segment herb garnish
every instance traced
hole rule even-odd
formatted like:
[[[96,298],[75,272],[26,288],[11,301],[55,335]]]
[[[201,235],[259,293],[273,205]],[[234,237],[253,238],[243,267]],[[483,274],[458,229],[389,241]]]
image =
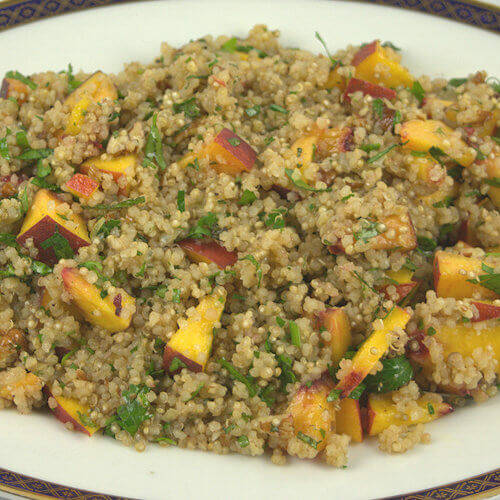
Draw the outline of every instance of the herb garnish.
[[[34,90],[37,88],[37,84],[36,84],[29,78],[23,75],[18,71],[8,71],[6,74],[6,78],[10,78],[15,79],[23,83],[29,87],[30,89]]]
[[[396,143],[383,150],[377,154],[367,160],[367,163],[371,164],[372,163],[376,161],[377,161],[388,153],[395,148],[403,145],[407,143]]]
[[[257,198],[256,194],[253,192],[247,189],[245,189],[239,201],[238,202],[239,205],[249,205],[253,203]]]
[[[185,210],[185,191],[183,190],[179,190],[177,194],[177,205],[178,209],[180,212],[184,212]]]
[[[241,260],[247,260],[249,261],[255,266],[258,279],[258,285],[256,286],[260,287],[262,276],[262,271],[260,267],[260,264],[253,255],[246,255],[246,256],[240,259]]]
[[[217,217],[213,212],[208,212],[207,215],[201,217],[197,222],[195,226],[191,228],[187,237],[199,239],[206,237],[211,237],[217,223]]]
[[[478,275],[478,279],[470,279],[466,281],[480,285],[495,292],[498,295],[500,295],[500,273],[495,273],[495,270],[491,267],[483,263],[482,262],[481,268],[486,274]]]
[[[319,33],[316,30],[315,35],[316,39],[320,42],[324,49],[327,55],[327,56],[330,60],[332,65],[332,69],[336,69],[334,68],[338,65],[342,66],[341,62],[333,58],[325,42]]]
[[[154,168],[159,168],[161,172],[167,167],[163,152],[162,140],[157,125],[157,112],[152,117],[152,122],[145,148],[145,154],[143,162],[143,166]]]
[[[74,252],[67,239],[58,232],[56,228],[54,233],[47,239],[40,243],[41,249],[47,249],[52,247],[56,256],[58,260],[63,259],[70,259],[74,257]]]
[[[293,176],[294,170],[292,169],[285,168],[285,173],[286,175],[295,186],[302,189],[314,192],[331,192],[332,188],[318,189],[314,188],[308,185],[304,180],[300,178],[296,179]]]
[[[198,106],[194,97],[192,97],[180,103],[174,103],[173,106],[174,113],[181,113],[183,112],[185,116],[192,119],[198,117],[200,114],[200,109]]]
[[[297,435],[298,440],[299,439],[313,448],[316,449],[320,441],[317,441],[310,436],[305,434],[300,431],[299,431]]]
[[[425,92],[422,86],[419,82],[415,80],[410,91],[416,98],[418,101],[421,105],[425,97]]]
[[[257,393],[257,389],[253,381],[250,377],[246,377],[237,370],[233,365],[223,358],[219,360],[219,364],[225,369],[226,369],[231,378],[240,382],[244,384],[247,388],[250,397],[254,397]]]
[[[123,201],[112,204],[100,204],[93,207],[88,207],[90,208],[100,210],[104,210],[108,211],[121,209],[130,207],[132,206],[141,204],[145,202],[145,196],[140,196],[140,197],[128,199]]]

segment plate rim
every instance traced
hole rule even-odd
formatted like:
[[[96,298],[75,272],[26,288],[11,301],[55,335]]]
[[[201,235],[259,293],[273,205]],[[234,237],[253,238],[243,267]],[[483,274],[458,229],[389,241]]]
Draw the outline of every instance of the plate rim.
[[[353,2],[374,4],[381,7],[386,6],[419,12],[467,24],[485,31],[500,33],[500,6],[478,0],[446,0],[442,2],[435,2],[431,0],[417,0],[412,2],[405,0],[346,0]],[[56,0],[60,8],[50,13],[44,13],[43,8],[52,0],[8,0],[0,3],[0,32],[40,20],[65,14],[107,6],[130,3],[137,3],[144,0],[78,0]],[[95,492],[40,479],[0,467],[0,490],[9,493],[36,500],[45,499],[68,499],[73,498],[93,500],[132,500],[131,498]],[[500,493],[500,467],[486,472],[445,484],[400,495],[384,497],[388,500],[413,500],[455,498],[480,499],[489,498]],[[484,22],[477,22],[477,19],[460,17],[454,11],[450,17],[435,7],[442,3],[448,5],[454,4],[490,14],[496,21],[493,27]],[[32,7],[32,14],[21,19],[8,19],[6,23],[2,23],[2,16],[6,17],[6,11]]]

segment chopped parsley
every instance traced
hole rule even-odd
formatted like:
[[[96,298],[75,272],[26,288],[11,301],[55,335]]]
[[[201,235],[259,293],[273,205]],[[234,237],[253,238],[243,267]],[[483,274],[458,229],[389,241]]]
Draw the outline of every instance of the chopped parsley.
[[[207,215],[201,217],[197,222],[195,226],[191,228],[187,237],[199,239],[206,237],[211,237],[214,229],[217,224],[217,217],[213,212],[208,212]]]
[[[431,326],[427,329],[426,333],[428,336],[432,336],[436,334],[437,333],[435,328]]]
[[[300,178],[296,179],[293,176],[294,170],[292,169],[285,168],[285,173],[286,175],[295,186],[302,189],[314,192],[329,192],[333,189],[329,188],[321,189],[317,189],[313,187],[308,185],[304,180]]]
[[[399,146],[400,146],[404,145],[401,143],[396,143],[383,150],[377,154],[367,160],[367,163],[371,164],[380,159],[392,150]]]
[[[257,388],[253,381],[250,377],[247,377],[240,373],[233,365],[223,358],[219,360],[219,364],[225,369],[226,369],[231,378],[240,382],[244,384],[247,388],[250,397],[254,397],[257,393]]]
[[[397,52],[401,51],[401,48],[400,48],[396,46],[391,42],[390,41],[386,41],[381,44],[382,47],[388,47]]]
[[[440,208],[447,208],[451,206],[455,200],[455,198],[451,196],[447,196],[442,200],[438,202],[434,203],[433,202],[433,207]]]
[[[221,46],[221,50],[227,52],[231,53],[238,52],[248,53],[252,50],[256,50],[260,58],[264,58],[268,54],[261,50],[249,45],[241,45],[236,37],[233,37],[226,42]]]
[[[161,172],[167,167],[163,152],[162,140],[157,125],[157,112],[152,117],[152,122],[145,148],[145,154],[143,162],[143,166],[154,168],[159,168]]]
[[[174,372],[178,370],[183,368],[187,368],[187,366],[183,361],[176,357],[175,357],[170,364],[169,369],[170,372]]]
[[[73,74],[73,68],[71,64],[72,63],[68,63],[68,68],[65,72],[67,75],[68,87],[68,91],[71,92],[73,91],[80,86],[82,82],[76,79]],[[111,121],[113,120],[108,120]]]
[[[300,330],[297,324],[293,321],[289,321],[289,326],[290,338],[292,345],[296,346],[296,347],[300,348],[301,344]]]
[[[292,360],[285,355],[281,354],[275,356],[279,366],[281,368],[280,383],[280,389],[282,393],[287,393],[286,389],[286,385],[297,382],[297,378],[295,374],[292,369]]]
[[[10,129],[7,128],[6,133],[6,135],[1,139],[0,140],[0,156],[9,161],[12,159],[8,146],[7,142],[7,138],[11,133]]]
[[[310,436],[305,434],[300,431],[299,431],[297,435],[298,440],[299,439],[313,448],[316,449],[320,441],[317,441]]]
[[[250,445],[248,437],[246,435],[242,435],[237,438],[237,441],[240,447],[243,448],[244,448]]]
[[[455,88],[460,86],[466,83],[467,82],[467,78],[453,78],[448,81],[448,85]]]
[[[381,119],[383,117],[384,111],[385,106],[381,98],[377,98],[373,100],[372,105],[374,113],[378,115]]]
[[[483,263],[482,262],[481,269],[486,274],[478,275],[478,279],[472,279],[466,280],[474,284],[478,284],[484,287],[493,291],[498,295],[500,295],[500,273],[495,273],[495,270],[491,267]]]
[[[19,155],[17,158],[21,160],[31,161],[36,160],[44,159],[53,154],[53,149],[47,148],[41,149],[28,149]]]
[[[437,243],[433,239],[426,237],[421,236],[417,236],[417,238],[418,250],[422,253],[426,255],[428,254],[432,254],[437,247]]]
[[[410,91],[416,98],[418,101],[421,105],[425,97],[425,92],[422,86],[419,82],[415,80]]]
[[[184,212],[185,210],[185,191],[183,190],[179,190],[177,194],[177,205],[178,209],[180,212]]]
[[[375,144],[370,144],[360,145],[359,148],[364,151],[368,153],[372,151],[375,151],[380,149],[380,144],[378,143],[373,143]]]
[[[354,233],[354,237],[356,241],[362,240],[366,243],[372,238],[377,236],[384,231],[380,231],[381,224],[378,222],[365,219],[362,222],[362,228],[358,231]]]
[[[252,117],[256,116],[260,113],[261,109],[261,106],[259,105],[255,105],[246,109],[245,108],[245,113],[246,113],[248,117]]]
[[[171,299],[173,303],[180,303],[180,293],[181,293],[179,289],[173,289],[172,295],[172,299]]]
[[[434,415],[435,411],[433,406],[430,402],[429,404],[428,402],[427,407],[429,415]]]
[[[197,389],[191,393],[190,397],[186,400],[183,402],[188,402],[192,400],[199,395],[199,394],[201,390],[205,385],[206,384],[202,383],[197,387]]]
[[[104,238],[110,235],[112,230],[115,228],[121,228],[121,220],[111,219],[109,220],[104,222],[99,228],[96,234],[101,237]]]
[[[198,106],[194,97],[192,97],[182,102],[173,104],[173,109],[174,113],[183,113],[187,117],[193,119],[200,115],[200,109]]]
[[[265,225],[274,229],[282,229],[285,225],[284,217],[287,213],[287,209],[283,207],[277,208],[271,211],[268,216],[264,221]]]
[[[328,58],[329,58],[332,65],[332,69],[333,69],[338,65],[342,66],[341,65],[343,64],[339,61],[333,58],[325,42],[319,33],[316,30],[315,35],[316,39],[320,42],[324,49],[326,53]]]
[[[123,201],[112,204],[100,204],[90,208],[100,210],[104,210],[108,211],[121,209],[130,207],[132,206],[141,204],[145,202],[145,196],[140,196],[140,197],[128,199]]]
[[[338,400],[342,391],[341,389],[332,389],[328,396],[327,397],[327,402],[332,402]]]
[[[486,179],[485,178],[484,183],[497,188],[500,188],[500,177],[492,177],[494,178]]]
[[[240,145],[241,144],[241,140],[239,138],[235,137],[230,137],[232,138],[227,139],[228,143],[234,147],[236,147]]]
[[[281,106],[276,104],[271,104],[269,107],[270,110],[284,114],[288,114],[289,112],[288,110]]]
[[[120,427],[128,432],[133,438],[142,424],[153,416],[150,410],[150,403],[146,395],[151,391],[146,385],[135,385],[131,384],[127,390],[122,393],[124,404],[117,408],[116,419],[114,420]]]
[[[29,87],[30,89],[34,90],[37,88],[37,84],[36,84],[29,78],[23,75],[18,71],[8,71],[6,74],[6,78],[16,79],[17,80],[23,83]]]
[[[253,192],[247,189],[245,189],[239,201],[238,202],[239,205],[249,205],[253,203],[257,198],[256,194]]]

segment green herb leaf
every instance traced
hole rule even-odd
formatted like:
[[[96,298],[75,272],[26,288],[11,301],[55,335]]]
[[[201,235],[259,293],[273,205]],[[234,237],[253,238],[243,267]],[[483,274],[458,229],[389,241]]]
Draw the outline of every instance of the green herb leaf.
[[[372,238],[377,236],[384,231],[380,231],[380,223],[376,221],[372,221],[367,219],[363,219],[361,223],[363,228],[359,231],[353,233],[356,242],[361,239],[366,243]]]
[[[359,146],[360,149],[368,153],[372,151],[379,150],[380,148],[380,144],[378,143],[374,143],[376,144],[368,144]]]
[[[418,250],[425,254],[433,253],[434,251],[437,247],[437,242],[432,239],[427,237],[419,236],[417,238]]]
[[[188,237],[200,239],[206,237],[211,237],[214,229],[217,224],[217,217],[213,212],[208,212],[205,216],[201,217],[193,228],[191,228],[188,234]]]
[[[197,397],[201,390],[205,385],[204,383],[201,383],[197,388],[196,390],[192,392],[190,397],[186,400],[183,402],[188,402],[192,400],[196,397]]]
[[[102,224],[98,230],[96,234],[100,237],[105,238],[110,235],[113,229],[116,228],[121,228],[121,220],[111,219]]]
[[[500,177],[495,177],[488,179],[484,179],[484,183],[492,186],[498,188],[500,188]]]
[[[108,204],[103,204],[97,205],[93,207],[89,207],[89,208],[108,211],[121,209],[126,208],[144,203],[146,201],[144,196],[140,196],[140,197],[129,199],[119,202],[112,204],[106,205]]]
[[[153,168],[159,168],[161,172],[167,167],[163,152],[162,138],[161,138],[159,130],[157,126],[157,112],[152,117],[152,123],[145,148],[145,156],[143,162],[143,166],[147,166]]]
[[[246,113],[248,117],[252,117],[256,116],[260,113],[261,109],[261,106],[259,105],[255,105],[246,109],[245,108],[245,113]]]
[[[412,87],[410,91],[416,98],[418,101],[421,105],[425,97],[425,92],[422,86],[419,82],[415,80]]]
[[[453,78],[448,81],[448,85],[456,88],[462,85],[467,82],[467,78]]]
[[[174,113],[183,113],[187,117],[193,119],[200,115],[200,109],[198,106],[195,98],[192,97],[180,103],[174,103],[173,106]]]
[[[385,106],[383,101],[379,98],[377,98],[373,100],[372,105],[374,113],[380,117],[381,118],[383,118],[384,110]]]
[[[341,389],[332,389],[328,396],[327,397],[327,402],[332,402],[338,400],[342,391]]]
[[[9,161],[12,159],[7,142],[7,138],[11,133],[10,129],[7,128],[6,133],[6,135],[1,139],[0,140],[0,156]]]
[[[397,147],[404,145],[400,143],[396,143],[383,150],[379,153],[372,157],[367,160],[368,165],[369,164],[373,163],[378,160]]]
[[[289,326],[290,338],[292,345],[293,345],[299,348],[301,347],[301,343],[300,330],[297,324],[293,321],[289,321]]]
[[[393,43],[389,41],[386,41],[381,44],[382,47],[388,47],[397,52],[401,51],[401,48],[399,48],[393,44]]]
[[[44,149],[29,149],[20,154],[17,158],[23,160],[30,161],[42,159],[46,158],[52,154],[54,149],[46,148]]]
[[[257,393],[257,389],[254,383],[251,379],[246,377],[242,374],[230,363],[223,358],[219,360],[219,364],[225,369],[226,369],[231,378],[240,382],[244,384],[247,388],[250,397],[254,397]]]
[[[242,435],[237,438],[237,441],[240,447],[243,448],[244,448],[250,445],[248,437],[246,435]]]
[[[146,396],[151,390],[145,385],[130,385],[128,389],[122,393],[122,397],[125,403],[117,408],[117,418],[116,422],[133,437],[137,432],[142,423],[149,419],[153,416],[150,410],[150,403]]]
[[[249,205],[253,203],[257,198],[256,194],[253,192],[247,189],[245,189],[239,201],[238,202],[239,205]]]
[[[179,190],[177,194],[177,205],[178,209],[180,212],[184,212],[185,210],[185,191],[183,190]]]
[[[280,391],[287,394],[286,387],[288,384],[292,384],[296,382],[297,378],[292,369],[292,360],[282,353],[281,355],[276,355],[275,357],[281,370],[280,381]]]
[[[408,384],[413,379],[413,370],[411,365],[405,356],[399,356],[392,358],[382,360],[383,369],[373,375],[369,375],[366,377],[364,382],[369,392],[375,392],[384,393],[396,390]]]
[[[317,441],[310,436],[305,434],[300,431],[299,431],[297,435],[298,440],[299,439],[313,448],[316,449],[320,441]]]
[[[330,60],[332,65],[332,69],[333,69],[338,65],[342,66],[341,62],[333,58],[325,42],[319,33],[316,30],[315,35],[316,39],[320,42],[324,49],[327,55],[327,56]]]
[[[451,206],[455,200],[455,198],[451,196],[447,196],[442,200],[438,202],[434,203],[433,202],[433,207],[440,208],[447,208]]]
[[[293,176],[294,170],[292,169],[285,168],[285,173],[286,175],[295,186],[302,189],[314,192],[329,192],[332,190],[331,188],[319,189],[314,188],[310,186],[300,178],[296,179]]]
[[[68,81],[68,91],[71,92],[73,91],[80,86],[82,82],[76,79],[73,74],[73,68],[71,64],[69,62],[68,67],[68,68],[66,72]]]
[[[282,229],[285,225],[284,217],[287,213],[287,209],[283,207],[277,208],[270,212],[264,222],[266,226],[275,229]]]

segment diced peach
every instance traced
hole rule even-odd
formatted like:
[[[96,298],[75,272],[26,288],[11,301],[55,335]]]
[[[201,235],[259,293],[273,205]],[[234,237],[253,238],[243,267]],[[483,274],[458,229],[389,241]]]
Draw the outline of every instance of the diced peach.
[[[400,86],[411,87],[413,79],[408,70],[401,65],[397,59],[397,56],[393,55],[389,50],[381,46],[380,42],[377,40],[362,47],[354,56],[351,64],[356,67],[355,76],[359,78],[375,84],[379,84],[386,87],[395,88]]]
[[[380,234],[371,240],[370,241],[370,248],[377,250],[389,250],[397,248],[402,251],[410,251],[417,247],[417,240],[415,230],[408,212],[404,215],[394,215],[384,218],[383,223],[386,227],[386,231]]]
[[[352,342],[351,328],[349,319],[344,309],[342,308],[330,308],[319,313],[317,318],[319,327],[325,328],[330,334],[330,340],[331,358],[333,365],[337,365],[344,356]]]
[[[336,65],[334,69],[330,71],[325,86],[326,89],[338,88],[342,93],[345,89],[346,85],[346,78],[339,74],[339,70],[340,66]]]
[[[402,143],[404,143],[404,147],[413,151],[429,151],[431,147],[438,148],[462,166],[467,167],[471,165],[474,161],[477,153],[471,148],[460,138],[459,134],[439,120],[426,120],[414,119],[402,124],[400,134]]]
[[[71,135],[75,135],[79,133],[87,110],[91,103],[98,103],[108,99],[112,101],[117,99],[118,95],[115,87],[110,78],[102,72],[98,71],[92,75],[86,80],[74,91],[66,98],[65,103],[71,110],[66,128],[65,133]]]
[[[82,174],[76,173],[66,182],[65,186],[68,191],[75,196],[81,199],[88,200],[99,187],[99,183],[93,179],[87,176]]]
[[[21,370],[21,372],[25,372],[20,377],[16,377],[5,385],[0,385],[0,398],[10,400],[14,400],[18,391],[27,391],[33,393],[41,390],[43,385],[42,381],[39,377],[32,373]],[[16,368],[12,368],[12,370],[17,370],[17,366]]]
[[[188,238],[178,242],[179,245],[190,259],[197,262],[215,263],[220,269],[224,269],[235,264],[237,260],[237,252],[233,251],[231,252],[227,250],[218,242],[212,239],[202,239]]]
[[[487,158],[485,163],[486,167],[486,172],[489,180],[496,181],[497,185],[500,180],[500,156],[497,155],[493,158]],[[488,196],[495,207],[500,210],[500,187],[490,185],[488,189]]]
[[[399,271],[386,271],[386,276],[391,281],[387,284],[377,288],[383,293],[387,299],[392,299],[388,291],[388,287],[393,286],[395,287],[396,300],[399,304],[404,299],[414,292],[419,285],[419,282],[413,280],[414,272],[402,267]]]
[[[481,124],[477,127],[476,131],[476,135],[479,137],[484,138],[489,136],[493,136],[497,127],[497,124],[500,119],[500,109],[496,108],[496,109],[490,112],[486,112],[484,115],[484,119]]]
[[[486,351],[491,348],[493,351],[493,356],[497,361],[495,372],[500,376],[500,325],[496,324],[499,321],[492,321],[491,326],[487,326],[480,329],[471,324],[459,324],[452,326],[444,326],[436,329],[436,333],[433,337],[443,348],[443,354],[445,359],[452,353],[459,353],[465,357],[471,357],[475,349],[482,348]]]
[[[356,78],[351,78],[348,83],[343,95],[346,102],[350,102],[349,95],[355,92],[360,91],[365,95],[369,95],[376,98],[386,98],[390,100],[395,99],[397,95],[395,91],[391,89],[363,80]]]
[[[477,314],[475,314],[471,320],[471,322],[478,322],[485,321],[491,319],[495,319],[500,318],[500,304],[496,304],[492,302],[480,301],[472,301],[472,305],[474,305],[477,310]]]
[[[336,434],[346,434],[351,437],[352,441],[358,443],[363,441],[363,437],[362,416],[359,401],[349,398],[340,399],[340,408],[336,414]]]
[[[107,295],[103,298],[100,290],[94,285],[88,282],[77,269],[67,267],[60,271],[64,286],[71,298],[72,303],[78,310],[85,320],[94,325],[99,326],[111,332],[118,332],[127,329],[136,310],[135,303],[135,299],[123,290],[119,289],[112,295]]]
[[[340,397],[346,397],[361,383],[376,364],[388,351],[390,344],[390,334],[396,329],[404,329],[410,318],[410,313],[397,306],[382,320],[383,324],[382,327],[374,330],[361,346],[354,356],[350,370],[338,383],[336,389],[341,390]]]
[[[52,410],[56,418],[64,424],[68,423],[72,424],[74,430],[87,434],[90,438],[100,428],[90,420],[90,407],[80,403],[74,399],[61,396],[55,396],[47,386],[44,387],[44,392],[47,398],[53,398],[57,404]]]
[[[439,297],[452,297],[458,299],[469,298],[486,299],[484,300],[500,298],[494,291],[484,287],[478,283],[470,282],[478,279],[478,276],[486,274],[482,269],[482,261],[478,259],[464,256],[444,251],[437,251],[434,257],[434,264],[433,268],[434,278],[434,287],[436,292]]]
[[[456,108],[456,103],[452,101],[443,99],[433,96],[426,96],[422,104],[422,108],[427,114],[428,118],[439,119],[443,114],[447,119],[446,113],[448,109],[452,106]],[[448,121],[448,125],[455,127],[457,126],[456,122],[454,123],[449,123]]]
[[[90,241],[85,222],[80,216],[71,212],[67,214],[58,212],[58,207],[63,203],[56,195],[45,189],[40,189],[36,194],[32,204],[28,211],[16,240],[19,244],[24,245],[27,239],[32,238],[34,244],[38,250],[38,260],[50,265],[55,264],[58,260],[54,250],[52,246],[44,244],[47,239],[53,236],[56,232],[66,239],[73,252],[77,253],[80,247],[89,245]]]
[[[210,166],[220,173],[226,173],[232,175],[237,175],[245,171],[250,171],[256,161],[257,153],[252,149],[250,145],[229,129],[224,128],[205,149],[204,153],[208,158],[210,162]]]
[[[22,350],[27,348],[27,342],[25,334],[22,330],[16,328],[12,328],[8,330],[0,330],[0,369],[5,368],[14,362],[17,357],[17,354]]]
[[[469,217],[468,219],[464,219],[460,225],[458,232],[458,236],[459,240],[464,242],[473,247],[477,247],[481,245],[477,237],[476,233]]]
[[[99,173],[110,174],[119,186],[119,194],[126,196],[129,190],[128,181],[135,175],[135,168],[138,163],[137,155],[133,154],[127,154],[114,157],[107,154],[104,154],[98,157],[89,159],[82,163],[79,168],[80,172],[92,178],[98,178]]]
[[[441,185],[437,190],[430,194],[417,197],[426,205],[431,206],[445,200],[448,198],[452,198],[453,199],[457,197],[459,190],[458,183],[454,183],[450,185],[446,184]]]
[[[327,437],[332,431],[335,425],[335,409],[333,403],[327,401],[328,396],[333,388],[333,382],[329,376],[323,375],[321,378],[316,380],[309,385],[304,384],[297,391],[293,397],[285,413],[291,418],[293,428],[295,435],[301,433],[311,438],[317,442],[316,450],[320,451],[324,449],[327,441]]]
[[[446,170],[438,163],[430,157],[421,157],[413,159],[413,164],[417,166],[417,178],[423,182],[433,187],[437,187],[443,183],[446,177]]]
[[[0,88],[0,98],[8,99],[8,98],[12,97],[17,100],[18,104],[22,104],[27,101],[27,98],[30,90],[28,86],[17,79],[11,78],[3,78],[2,84]]]
[[[364,421],[364,426],[365,430],[370,437],[378,434],[392,425],[412,425],[429,422],[447,414],[453,411],[453,407],[449,404],[444,402],[436,402],[436,395],[429,393],[423,395],[416,401],[419,408],[416,412],[412,407],[410,411],[402,412],[398,411],[396,404],[393,401],[391,392],[386,394],[369,394],[368,399],[366,417]]]
[[[226,293],[224,289],[217,289],[215,293],[205,297],[199,302],[194,314],[186,319],[184,323],[172,336],[165,347],[163,362],[165,370],[172,375],[180,371],[183,366],[194,372],[199,372],[203,371],[210,355],[213,339],[213,330],[215,325],[220,319],[225,305]]]

